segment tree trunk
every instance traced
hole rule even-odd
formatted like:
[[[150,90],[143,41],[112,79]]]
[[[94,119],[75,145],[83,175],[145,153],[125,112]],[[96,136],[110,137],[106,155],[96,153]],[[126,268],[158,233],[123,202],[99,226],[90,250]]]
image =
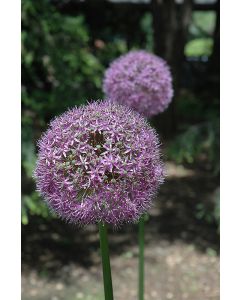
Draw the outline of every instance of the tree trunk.
[[[154,30],[154,50],[156,54],[164,58],[170,66],[173,75],[174,91],[175,96],[167,112],[161,115],[161,129],[168,134],[176,131],[177,125],[174,102],[178,95],[181,84],[181,76],[184,59],[184,49],[187,39],[188,27],[191,20],[192,8],[192,0],[184,0],[183,5],[177,5],[175,0],[152,0],[153,32]]]

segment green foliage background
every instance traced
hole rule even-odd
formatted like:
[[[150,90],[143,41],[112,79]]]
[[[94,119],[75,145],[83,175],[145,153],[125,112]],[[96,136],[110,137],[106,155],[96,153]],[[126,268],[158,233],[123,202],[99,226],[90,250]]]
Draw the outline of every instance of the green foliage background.
[[[49,211],[35,190],[35,185],[32,176],[36,160],[36,143],[49,122],[55,116],[76,105],[82,105],[93,99],[101,99],[103,95],[101,88],[104,71],[112,60],[129,50],[125,39],[119,35],[114,35],[110,28],[101,29],[106,38],[105,41],[92,39],[88,26],[83,15],[71,16],[59,13],[48,0],[33,1],[29,0],[22,0],[22,220],[23,224],[27,224],[31,215],[36,215],[46,218],[50,216]],[[178,98],[176,110],[181,117],[186,118],[195,114],[197,124],[191,125],[185,124],[182,128],[180,134],[171,142],[166,150],[168,158],[179,163],[194,163],[203,154],[208,157],[216,173],[218,172],[218,133],[219,129],[218,108],[214,106],[214,101],[210,115],[206,115],[206,111],[200,100],[194,96],[188,94]],[[214,14],[194,14],[189,34],[189,41],[186,46],[184,53],[188,56],[210,55],[212,50],[212,41],[211,36],[214,26]],[[141,44],[137,36],[132,38],[132,48],[144,48],[152,52],[153,46],[153,39],[152,18],[150,13],[145,13],[141,19],[139,31],[143,37]]]
[[[77,17],[65,16],[60,15],[49,3],[49,1],[38,1],[22,0],[22,7],[22,120],[22,161],[23,177],[22,220],[25,225],[28,221],[28,215],[33,214],[40,215],[44,217],[48,217],[48,211],[42,201],[39,201],[38,195],[34,190],[34,184],[32,178],[32,173],[35,165],[36,157],[36,141],[52,117],[59,114],[71,106],[85,104],[90,94],[94,99],[102,97],[101,88],[101,80],[104,68],[100,61],[89,47],[89,37],[87,29],[82,16]]]
[[[23,0],[22,3],[22,182],[22,222],[27,225],[29,215],[39,215],[43,217],[49,217],[48,210],[35,191],[35,187],[32,176],[36,160],[36,143],[49,122],[55,116],[76,105],[83,105],[88,101],[95,99],[101,99],[103,96],[101,88],[103,75],[104,70],[111,60],[126,51],[126,44],[121,40],[117,39],[109,44],[103,44],[103,50],[101,44],[94,47],[90,38],[88,29],[83,16],[70,16],[60,14],[49,1],[45,0],[34,1],[30,0]]]

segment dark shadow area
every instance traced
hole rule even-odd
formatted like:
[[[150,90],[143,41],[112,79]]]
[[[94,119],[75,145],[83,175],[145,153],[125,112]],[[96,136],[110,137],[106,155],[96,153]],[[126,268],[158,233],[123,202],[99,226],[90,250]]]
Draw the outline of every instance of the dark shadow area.
[[[217,224],[208,222],[205,220],[198,219],[196,216],[198,203],[206,203],[208,212],[213,211],[213,203],[211,203],[211,195],[214,191],[217,185],[217,180],[203,174],[185,178],[168,179],[165,185],[162,186],[161,192],[159,198],[160,214],[157,216],[151,216],[149,223],[150,228],[157,228],[158,232],[160,235],[160,239],[166,239],[173,243],[176,240],[180,240],[186,243],[194,244],[197,249],[201,251],[206,251],[207,248],[212,248],[219,252],[219,236],[217,233]]]
[[[192,244],[199,251],[205,252],[209,248],[214,249],[218,254],[219,250],[219,236],[217,233],[217,224],[212,223],[196,218],[196,207],[198,203],[207,202],[209,211],[211,211],[211,196],[218,184],[218,180],[201,171],[192,176],[180,178],[168,178],[165,184],[161,187],[159,195],[155,200],[153,209],[149,219],[146,224],[146,248],[152,244],[159,243],[161,248],[161,242]],[[71,225],[66,224],[60,220],[56,219],[50,220],[44,220],[35,217],[30,220],[29,225],[22,227],[22,263],[24,268],[36,269],[38,273],[47,273],[47,275],[54,278],[60,276],[62,267],[71,263],[79,265],[84,268],[88,269],[94,265],[100,266],[99,243],[97,226],[92,225],[84,228],[77,228]],[[118,229],[109,228],[110,249],[112,257],[117,256],[137,245],[137,225],[126,225]]]

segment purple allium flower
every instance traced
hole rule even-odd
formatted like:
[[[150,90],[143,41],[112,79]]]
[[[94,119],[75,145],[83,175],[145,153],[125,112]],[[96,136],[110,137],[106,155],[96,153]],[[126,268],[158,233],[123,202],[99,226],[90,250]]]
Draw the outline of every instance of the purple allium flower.
[[[162,59],[154,55],[141,50],[142,51],[133,51],[115,60],[106,71],[103,86],[104,92],[109,99],[132,108],[147,117],[152,116],[164,111],[168,106],[171,101],[173,96],[172,77],[167,63]]]
[[[150,207],[153,195],[164,178],[164,173],[160,155],[158,139],[154,129],[152,129],[141,115],[124,106],[108,101],[94,103],[68,111],[56,118],[50,123],[50,127],[38,142],[39,151],[36,169],[34,174],[37,184],[37,188],[52,210],[64,219],[72,223],[81,224],[87,224],[101,221],[115,225],[119,225],[124,222],[135,222]]]

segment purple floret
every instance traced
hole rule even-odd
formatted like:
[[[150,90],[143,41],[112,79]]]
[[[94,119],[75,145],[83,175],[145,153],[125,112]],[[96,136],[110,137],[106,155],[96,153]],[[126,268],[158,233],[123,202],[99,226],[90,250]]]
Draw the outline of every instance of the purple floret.
[[[171,101],[173,96],[172,77],[167,63],[162,59],[154,55],[141,50],[142,51],[133,51],[115,60],[106,71],[103,83],[103,89],[106,97],[114,101],[132,108],[147,117],[150,117],[164,111],[168,106]]]
[[[37,183],[37,188],[51,209],[64,219],[72,223],[83,225],[102,221],[114,225],[119,225],[125,222],[135,222],[151,206],[152,198],[156,192],[159,184],[163,182],[164,176],[163,166],[160,157],[159,143],[155,130],[151,128],[142,116],[128,108],[109,101],[91,103],[83,107],[75,108],[66,112],[52,121],[49,128],[38,143],[39,149],[37,164],[34,176]]]

